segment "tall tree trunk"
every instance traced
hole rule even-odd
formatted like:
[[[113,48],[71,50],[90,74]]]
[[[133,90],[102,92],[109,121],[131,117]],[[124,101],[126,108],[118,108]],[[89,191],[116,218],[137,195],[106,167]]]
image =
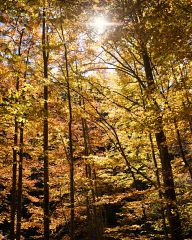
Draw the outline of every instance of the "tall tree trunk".
[[[175,240],[181,240],[183,239],[182,234],[181,224],[179,216],[179,212],[177,206],[176,199],[176,195],[174,186],[173,175],[172,171],[170,155],[168,151],[168,148],[166,144],[166,139],[163,130],[161,130],[161,131],[155,134],[158,147],[160,153],[160,157],[162,169],[162,173],[164,185],[164,194],[166,201],[166,207],[167,215],[170,227],[170,231],[172,239]]]
[[[44,213],[44,239],[49,240],[50,236],[49,223],[50,222],[49,215],[49,168],[48,147],[48,86],[45,82],[44,87],[44,107],[43,111],[44,115],[43,124],[44,129],[43,132],[43,146],[44,166],[44,207],[43,205]],[[48,80],[48,52],[47,47],[48,43],[47,38],[46,19],[45,0],[44,2],[43,14],[42,27],[42,48],[43,54],[44,74],[44,78]]]
[[[74,166],[73,147],[73,141],[72,124],[73,120],[72,111],[71,92],[70,87],[69,75],[68,56],[67,48],[66,44],[64,44],[65,52],[65,63],[66,73],[67,91],[68,102],[69,118],[68,129],[69,147],[69,152],[70,170],[70,174],[69,179],[70,177],[70,239],[73,240],[74,240],[75,235],[74,228],[74,219],[75,215],[74,206]],[[64,37],[64,33],[63,31],[63,35]]]
[[[17,159],[18,135],[18,126],[17,117],[15,117],[15,127],[14,140],[13,153],[13,157],[12,174],[12,182],[11,197],[12,195],[11,202],[11,224],[10,235],[10,239],[13,240],[15,239],[15,221],[16,205],[16,201],[17,195],[16,197],[17,191],[16,189],[17,185]]]
[[[87,228],[88,234],[87,232],[88,238],[88,239],[92,239],[93,237],[94,228],[93,227],[92,214],[91,209],[92,211],[92,205],[91,198],[89,195],[89,193],[90,189],[88,188],[86,192],[86,202],[87,220]],[[89,136],[88,130],[87,121],[86,119],[82,117],[81,119],[83,136],[84,144],[84,155],[88,157],[91,152],[91,148]],[[85,162],[85,171],[86,177],[90,182],[91,180],[91,168],[90,163]],[[81,95],[80,97],[79,100],[79,105],[82,106],[85,111],[85,102]],[[82,92],[82,87],[77,77],[79,92]],[[77,63],[76,66],[76,73],[78,73]]]
[[[171,155],[169,154],[168,147],[166,141],[165,132],[164,134],[162,119],[160,115],[160,109],[157,103],[153,97],[151,96],[155,89],[155,85],[153,77],[153,74],[151,66],[150,59],[148,55],[146,47],[143,45],[142,47],[143,53],[142,53],[147,83],[148,85],[146,90],[147,90],[149,95],[148,95],[150,99],[154,103],[154,107],[158,116],[156,124],[158,131],[155,135],[158,148],[160,155],[160,159],[162,168],[162,172],[164,187],[164,194],[166,201],[166,207],[167,215],[169,223],[171,236],[172,240],[181,240],[183,239],[182,232],[181,223],[177,206],[176,200],[176,196],[174,184],[173,177],[171,162]]]
[[[90,239],[101,240],[103,239],[102,234],[103,236],[103,217],[101,212],[102,210],[100,206],[96,206],[96,199],[98,195],[96,179],[96,172],[93,165],[91,168],[90,164],[86,164],[85,169],[86,167],[86,177],[90,180],[91,188],[91,195],[90,197],[87,192],[87,198],[86,196],[87,207],[88,227],[89,240]],[[91,153],[91,149],[89,136],[87,123],[86,119],[82,119],[83,134],[85,150],[85,155],[87,156]]]
[[[17,118],[18,117],[16,114],[14,122],[15,127],[14,134],[14,142],[13,153],[13,157],[12,176],[12,186],[11,193],[12,197],[11,204],[11,220],[10,235],[10,239],[13,240],[15,239],[15,218],[17,206],[17,162],[18,144],[19,144],[18,141],[19,128]],[[20,34],[18,49],[18,56],[21,56],[21,46],[23,38],[24,33],[24,29],[23,29]],[[16,80],[16,92],[20,91],[19,90],[19,83],[20,85],[19,79],[19,75]],[[17,99],[16,102],[18,101]]]
[[[93,225],[91,211],[92,206],[91,205],[91,200],[89,194],[89,190],[88,188],[86,195],[86,199],[87,217],[87,221],[88,233],[88,237],[90,240],[93,236],[93,230],[94,232]],[[84,147],[84,152],[85,156],[89,156],[90,151],[89,150],[89,146],[88,131],[87,126],[86,119],[82,118],[82,127],[83,131]],[[91,182],[91,167],[89,163],[87,163],[86,162],[85,167],[86,178],[90,180]]]
[[[19,158],[18,181],[18,192],[17,197],[18,201],[17,210],[17,224],[16,235],[16,239],[19,240],[21,239],[21,226],[22,208],[22,187],[23,169],[23,153],[24,135],[24,125],[22,121],[20,128],[20,141],[19,148],[20,146],[19,153]]]

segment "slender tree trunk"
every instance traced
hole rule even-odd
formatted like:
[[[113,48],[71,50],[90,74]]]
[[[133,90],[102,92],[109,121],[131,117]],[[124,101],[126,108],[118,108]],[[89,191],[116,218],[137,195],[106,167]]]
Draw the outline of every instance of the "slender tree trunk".
[[[89,195],[89,193],[90,189],[88,188],[86,192],[86,203],[87,219],[88,239],[92,239],[94,230],[93,226],[92,211],[91,213],[92,207],[91,198]],[[84,155],[88,157],[91,152],[91,148],[89,136],[87,123],[86,119],[82,117],[81,121],[82,125],[83,138],[84,142]],[[85,163],[85,171],[86,177],[90,182],[91,180],[91,167],[89,163]],[[79,105],[83,107],[84,111],[85,109],[85,104],[84,100],[81,95],[79,101]],[[82,87],[80,83],[77,78],[78,83],[79,91],[82,91]],[[78,72],[77,63],[76,65],[76,72]]]
[[[93,234],[93,225],[91,213],[91,200],[89,194],[89,189],[88,189],[86,197],[86,201],[87,215],[88,235],[88,238],[91,239]],[[86,119],[82,118],[82,127],[83,131],[84,147],[84,152],[85,156],[88,156],[89,154],[89,144],[87,126]],[[85,166],[85,168],[86,178],[90,180],[91,182],[91,169],[90,164],[86,163]]]
[[[20,128],[20,143],[19,148],[20,146],[19,153],[19,158],[18,181],[18,193],[17,197],[18,201],[17,210],[17,221],[16,238],[18,240],[20,240],[21,236],[21,226],[22,208],[22,186],[23,168],[23,154],[24,136],[24,125],[22,121]]]
[[[104,119],[104,121],[108,127],[112,130],[113,134],[113,135],[115,138],[117,142],[118,149],[123,158],[124,159],[129,171],[131,174],[133,181],[134,186],[136,187],[136,178],[134,172],[133,173],[132,168],[130,162],[128,160],[123,148],[120,139],[119,141],[119,137],[115,128]]]
[[[44,236],[45,240],[49,240],[50,236],[49,223],[50,223],[49,214],[49,168],[48,147],[48,86],[45,82],[44,87],[44,113],[43,118],[44,116],[43,123],[44,128],[43,133],[43,145],[44,165],[44,207],[43,205],[44,211]],[[42,44],[44,71],[44,78],[48,80],[48,51],[46,48],[48,44],[47,39],[46,22],[46,18],[45,1],[44,3],[43,13],[42,28]]]
[[[66,74],[67,90],[68,102],[69,118],[68,129],[69,147],[69,151],[70,169],[70,174],[69,179],[70,177],[70,239],[73,240],[74,240],[75,235],[74,222],[75,215],[74,206],[74,166],[73,147],[73,141],[72,124],[73,120],[72,111],[71,93],[70,88],[69,71],[68,60],[68,55],[67,48],[66,44],[64,44],[65,52],[65,62]],[[64,37],[64,32],[63,35]]]
[[[134,172],[133,172],[130,164],[125,153],[120,141],[117,134],[116,135],[116,130],[115,132],[116,138],[119,148],[119,150],[121,154],[124,159],[127,166],[129,170],[129,171],[131,174],[133,181],[134,186],[137,190],[136,178]]]
[[[149,137],[149,138],[151,146],[152,157],[155,168],[155,172],[157,183],[159,199],[160,199],[161,203],[160,202],[161,208],[161,212],[163,224],[163,229],[165,237],[166,240],[168,239],[168,230],[166,224],[166,218],[164,210],[164,207],[162,202],[163,198],[163,194],[161,188],[160,176],[159,172],[156,158],[155,153],[154,145],[153,142],[152,135],[150,132]]]
[[[120,141],[117,133],[114,127],[111,125],[105,120],[104,120],[106,124],[109,128],[110,130],[111,128],[114,138],[115,136],[116,144],[115,142],[111,137],[111,140],[120,153],[123,158],[124,159],[130,173],[131,173],[131,178],[132,176],[134,186],[138,185],[136,183],[136,181],[135,172],[140,175],[154,186],[156,186],[156,184],[146,175],[139,170],[132,166],[131,165],[128,159],[127,158],[127,157]]]
[[[86,167],[86,177],[90,180],[91,186],[91,197],[87,194],[86,200],[87,204],[87,209],[88,225],[88,229],[89,239],[101,240],[103,239],[102,234],[103,236],[103,221],[102,210],[100,206],[95,206],[97,196],[98,196],[96,177],[96,172],[93,164],[93,167],[90,166],[90,164],[86,164],[85,169]],[[87,123],[86,119],[82,118],[82,124],[83,132],[85,155],[87,156],[92,152],[90,142]]]
[[[12,182],[11,197],[12,195],[11,202],[11,224],[10,235],[10,239],[13,240],[15,239],[15,222],[16,204],[17,192],[16,188],[17,184],[17,158],[18,136],[18,126],[17,117],[15,117],[15,128],[14,139],[13,156],[12,174]]]
[[[13,240],[15,239],[15,218],[17,206],[17,162],[18,144],[18,140],[19,128],[17,118],[17,114],[15,117],[15,123],[14,138],[13,157],[12,177],[12,187],[11,192],[12,196],[11,205],[11,220],[10,235],[10,239]],[[18,55],[21,56],[21,46],[23,38],[24,32],[24,28],[21,32],[19,41],[18,50]],[[19,89],[19,77],[17,77],[16,82],[16,90],[18,93]],[[17,99],[16,102],[18,101]]]
[[[22,194],[23,176],[23,157],[24,139],[24,124],[23,119],[19,125],[19,129],[20,131],[19,142],[19,153],[18,172],[18,181],[17,200],[17,218],[16,235],[16,239],[19,240],[21,239],[21,231],[22,213]],[[29,62],[29,57],[30,47],[29,47],[27,55],[26,66],[26,70],[24,73],[24,79],[26,78],[27,72],[27,66]],[[21,57],[21,47],[22,39],[24,32],[24,30],[23,29],[21,34],[20,41],[19,54]],[[24,95],[22,95],[22,99],[24,99]],[[19,85],[19,81],[18,84]],[[19,86],[18,87],[19,90]],[[22,117],[24,117],[23,115]]]
[[[174,184],[173,177],[171,162],[171,157],[169,153],[165,135],[164,133],[162,119],[160,115],[160,110],[158,105],[151,95],[155,89],[155,85],[154,81],[153,76],[150,60],[145,46],[142,46],[144,67],[148,86],[147,88],[150,100],[153,101],[155,110],[159,116],[158,116],[156,125],[158,129],[158,131],[155,135],[158,148],[160,155],[160,159],[162,168],[162,172],[164,187],[164,194],[166,201],[166,207],[167,215],[169,223],[171,235],[172,240],[181,240],[183,239],[182,232],[181,223],[177,206],[176,200],[176,196]]]

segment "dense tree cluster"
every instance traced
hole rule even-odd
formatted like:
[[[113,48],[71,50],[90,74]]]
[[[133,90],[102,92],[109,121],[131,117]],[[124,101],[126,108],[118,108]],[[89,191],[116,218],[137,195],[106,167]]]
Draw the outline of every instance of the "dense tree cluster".
[[[192,8],[189,0],[96,0],[88,1],[84,0],[74,1],[49,0],[39,1],[24,0],[0,1],[0,178],[0,238],[15,240],[26,239],[115,240],[138,239],[169,239],[174,240],[191,239],[192,229],[192,193],[191,189],[192,181],[192,122],[191,111],[192,91],[191,86],[192,70],[192,41],[191,37],[192,27]],[[110,22],[99,33],[96,25],[90,23],[94,16],[106,16]]]

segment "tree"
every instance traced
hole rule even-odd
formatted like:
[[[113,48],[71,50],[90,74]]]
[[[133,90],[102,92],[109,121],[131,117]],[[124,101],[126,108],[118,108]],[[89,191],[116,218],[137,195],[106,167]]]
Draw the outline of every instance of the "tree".
[[[117,3],[121,6],[121,14],[120,18],[123,16],[129,18],[129,30],[125,27],[122,32],[121,30],[115,30],[122,33],[122,38],[135,48],[134,50],[128,50],[130,58],[126,61],[126,57],[120,54],[117,48],[115,49],[115,53],[113,53],[108,49],[104,46],[103,49],[107,55],[111,57],[116,62],[111,64],[110,61],[107,62],[115,67],[120,71],[123,71],[135,79],[143,90],[146,97],[147,107],[152,107],[155,115],[155,133],[157,145],[159,150],[162,169],[163,180],[164,184],[164,195],[167,202],[167,214],[170,226],[172,238],[175,239],[182,239],[181,226],[178,210],[176,204],[176,196],[174,184],[173,180],[173,176],[171,164],[171,156],[168,150],[168,147],[166,143],[166,138],[164,130],[164,126],[161,115],[161,110],[154,95],[158,89],[154,80],[152,65],[153,61],[149,54],[150,45],[150,36],[147,28],[146,21],[147,17],[143,14],[147,14],[145,9],[150,9],[151,5],[144,2],[136,1],[135,3],[130,0],[129,11],[128,8],[128,3],[124,2],[125,5],[119,4],[119,2],[114,3],[115,6]],[[141,75],[138,74],[136,64],[142,65],[145,75],[145,77],[141,71]],[[121,44],[122,39],[118,40],[114,39],[115,45],[118,41]],[[128,62],[131,60],[133,64]],[[123,22],[124,19],[120,20]]]
[[[48,240],[50,236],[49,224],[50,220],[49,207],[49,162],[48,153],[49,141],[48,136],[49,132],[48,127],[48,87],[47,83],[45,83],[44,88],[44,106],[43,113],[44,111],[43,120],[43,124],[44,128],[43,133],[43,146],[44,166],[44,238]],[[45,82],[48,78],[48,66],[49,52],[48,45],[49,47],[48,32],[48,28],[46,24],[46,4],[44,0],[43,10],[42,21],[42,42],[43,62],[44,68],[43,72],[45,80]]]

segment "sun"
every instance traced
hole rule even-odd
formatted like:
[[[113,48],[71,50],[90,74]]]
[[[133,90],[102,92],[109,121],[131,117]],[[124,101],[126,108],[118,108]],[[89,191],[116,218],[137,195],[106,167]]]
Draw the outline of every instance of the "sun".
[[[98,16],[96,16],[91,19],[90,26],[98,33],[96,34],[101,34],[105,32],[106,29],[110,24],[106,16],[100,15]]]

